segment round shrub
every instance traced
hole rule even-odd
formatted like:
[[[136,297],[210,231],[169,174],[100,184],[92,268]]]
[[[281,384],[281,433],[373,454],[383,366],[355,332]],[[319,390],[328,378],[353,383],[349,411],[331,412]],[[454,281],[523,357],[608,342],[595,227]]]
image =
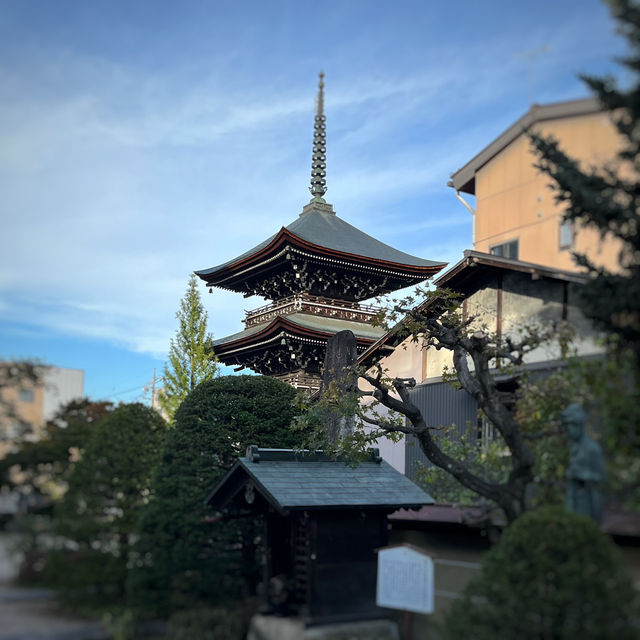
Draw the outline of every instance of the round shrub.
[[[611,540],[600,532],[594,521],[559,507],[546,507],[525,514],[509,527],[498,544],[485,555],[479,575],[470,582],[461,599],[454,603],[445,621],[445,637],[449,639],[480,640],[500,638],[571,640],[622,640],[637,638],[637,596],[629,578],[621,568],[618,552]]]

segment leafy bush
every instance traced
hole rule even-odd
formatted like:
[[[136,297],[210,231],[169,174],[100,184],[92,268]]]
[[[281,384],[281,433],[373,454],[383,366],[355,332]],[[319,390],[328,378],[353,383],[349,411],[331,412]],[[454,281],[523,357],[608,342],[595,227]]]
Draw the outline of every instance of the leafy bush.
[[[248,613],[242,609],[197,608],[175,613],[169,621],[166,640],[240,640],[245,637],[248,627],[249,618]]]
[[[81,458],[76,464],[68,479],[69,489],[56,509],[55,531],[59,547],[51,551],[48,557],[47,578],[61,589],[64,599],[71,603],[95,603],[99,605],[120,599],[124,593],[128,557],[140,512],[148,497],[151,474],[157,460],[167,425],[157,412],[139,403],[120,406],[95,426]]]
[[[166,617],[174,610],[232,601],[251,594],[260,569],[256,559],[255,541],[262,531],[254,518],[210,522],[212,514],[202,501],[250,443],[265,447],[291,447],[297,440],[289,428],[294,412],[293,402],[296,392],[288,385],[272,378],[245,375],[222,377],[201,383],[185,400],[175,414],[175,427],[168,432],[152,486],[152,497],[141,517],[139,535],[128,583],[129,602],[139,615]]]
[[[455,602],[445,621],[445,637],[450,640],[480,640],[500,638],[571,640],[624,640],[638,637],[638,629],[632,617],[638,613],[637,595],[628,576],[622,571],[617,550],[609,538],[600,532],[594,522],[580,515],[568,512],[559,507],[544,507],[521,516],[508,528],[499,544],[484,556],[480,574],[470,582],[461,599]]]

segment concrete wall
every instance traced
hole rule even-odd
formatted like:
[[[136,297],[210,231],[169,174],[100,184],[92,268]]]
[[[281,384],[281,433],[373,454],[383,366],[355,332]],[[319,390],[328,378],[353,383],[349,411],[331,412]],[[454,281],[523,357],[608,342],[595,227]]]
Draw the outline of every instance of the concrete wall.
[[[532,151],[528,137],[524,133],[476,172],[476,208],[473,245],[477,251],[489,252],[492,246],[513,240],[519,239],[519,259],[567,270],[577,270],[569,250],[560,248],[560,227],[562,208],[555,203],[548,177],[535,168],[537,158]],[[600,166],[614,158],[621,142],[608,114],[598,113],[546,121],[537,125],[535,130],[546,136],[551,135],[560,142],[560,147],[570,156],[579,160],[583,167]],[[613,268],[617,265],[618,243],[611,241],[601,242],[597,232],[577,229],[574,249],[588,255],[597,263]]]
[[[43,419],[46,422],[52,418],[60,407],[66,404],[72,400],[82,398],[84,391],[84,371],[76,369],[53,367],[47,368],[44,378]]]

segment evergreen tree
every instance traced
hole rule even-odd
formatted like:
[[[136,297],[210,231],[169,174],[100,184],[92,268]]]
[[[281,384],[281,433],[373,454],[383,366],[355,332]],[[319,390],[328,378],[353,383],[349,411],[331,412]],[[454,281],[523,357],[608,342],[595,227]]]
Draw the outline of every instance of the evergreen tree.
[[[157,412],[139,403],[119,406],[95,426],[81,458],[75,465],[68,479],[69,489],[56,510],[56,540],[62,546],[50,554],[48,571],[51,579],[61,588],[64,598],[75,603],[81,601],[102,603],[109,599],[117,600],[123,595],[130,547],[141,509],[148,499],[151,474],[159,455],[167,424]]]
[[[607,334],[610,349],[606,360],[597,366],[586,378],[603,379],[590,399],[591,408],[601,417],[600,435],[608,453],[610,487],[624,505],[636,507],[640,498],[640,423],[638,419],[638,406],[640,399],[640,183],[638,179],[640,175],[640,6],[636,0],[609,0],[608,4],[628,45],[627,55],[619,61],[628,70],[629,86],[623,90],[612,76],[601,78],[583,75],[582,78],[607,110],[620,136],[621,148],[615,160],[603,168],[587,170],[562,152],[555,140],[532,135],[532,141],[540,156],[539,167],[552,178],[557,201],[566,205],[564,220],[596,230],[604,237],[617,242],[620,248],[618,269],[609,269],[596,265],[588,256],[574,253],[577,264],[584,267],[592,277],[582,290],[581,303],[584,314]]]
[[[143,511],[128,585],[129,603],[141,615],[166,617],[174,610],[195,606],[210,605],[239,598],[249,590],[256,577],[257,565],[254,557],[256,536],[260,535],[259,523],[253,518],[225,521],[212,521],[213,512],[203,504],[207,494],[250,444],[266,447],[287,448],[298,443],[289,426],[294,414],[295,390],[281,381],[267,377],[243,375],[221,377],[201,383],[185,400],[176,413],[174,428],[168,432],[152,486],[152,498]]]
[[[179,324],[175,337],[170,341],[169,361],[164,370],[164,387],[159,394],[159,404],[171,421],[182,400],[200,383],[213,378],[217,370],[217,365],[213,351],[211,335],[207,335],[206,328],[208,315],[202,304],[197,285],[199,279],[192,273],[185,294],[181,301],[179,310],[176,314]]]
[[[574,254],[577,263],[587,269],[592,278],[584,290],[582,300],[585,313],[616,341],[619,347],[630,349],[632,353],[640,353],[640,186],[637,179],[640,174],[640,7],[636,0],[608,0],[612,12],[619,24],[619,32],[627,39],[629,50],[627,56],[619,61],[626,67],[633,82],[628,90],[621,90],[613,77],[581,76],[606,109],[610,110],[611,117],[623,141],[623,146],[615,161],[605,168],[586,170],[560,150],[556,140],[532,135],[532,140],[540,156],[539,167],[552,178],[557,201],[566,204],[565,221],[597,230],[603,236],[619,241],[619,270],[611,270],[598,266],[586,255]]]

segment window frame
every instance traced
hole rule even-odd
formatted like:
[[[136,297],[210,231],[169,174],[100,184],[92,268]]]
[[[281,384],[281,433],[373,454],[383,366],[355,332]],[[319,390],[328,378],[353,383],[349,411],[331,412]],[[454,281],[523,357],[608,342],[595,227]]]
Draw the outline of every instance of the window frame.
[[[18,398],[19,402],[24,403],[32,404],[35,400],[35,389],[20,388],[18,392]]]
[[[562,251],[570,250],[574,247],[575,239],[575,229],[573,223],[565,221],[561,219],[558,229],[558,242],[559,250]],[[569,244],[563,243],[563,234],[567,230],[570,235],[570,239]]]
[[[501,242],[495,245],[489,247],[489,253],[496,256],[501,257],[517,260],[519,259],[519,239],[518,237],[507,241]],[[511,245],[515,245],[515,249],[516,255],[506,255],[502,252],[500,253],[496,253],[495,250],[499,248],[502,249]]]

